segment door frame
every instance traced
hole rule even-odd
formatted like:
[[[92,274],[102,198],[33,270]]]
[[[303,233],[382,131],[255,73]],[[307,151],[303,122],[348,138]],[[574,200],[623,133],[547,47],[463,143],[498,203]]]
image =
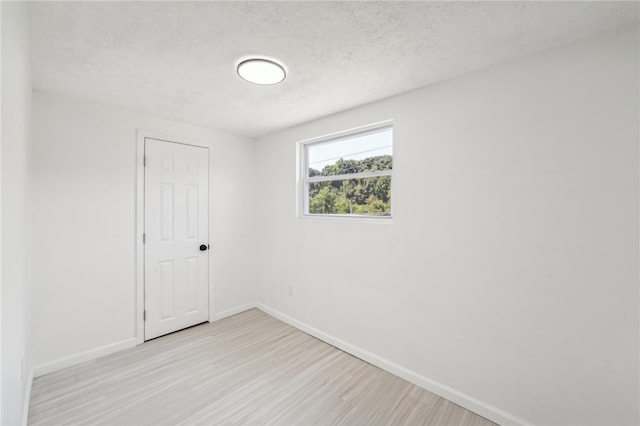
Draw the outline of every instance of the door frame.
[[[145,213],[144,209],[145,201],[145,168],[144,164],[145,140],[147,138],[159,140],[167,142],[206,148],[209,150],[208,161],[209,172],[208,177],[208,242],[213,249],[209,250],[208,299],[208,322],[212,321],[214,317],[214,302],[213,255],[215,248],[212,238],[212,227],[211,214],[212,210],[213,160],[213,147],[211,143],[180,137],[163,134],[156,132],[138,129],[137,134],[136,179],[136,208],[135,231],[136,272],[135,281],[135,338],[138,345],[144,343],[144,307],[145,303],[144,294],[145,250],[143,239],[145,220]]]

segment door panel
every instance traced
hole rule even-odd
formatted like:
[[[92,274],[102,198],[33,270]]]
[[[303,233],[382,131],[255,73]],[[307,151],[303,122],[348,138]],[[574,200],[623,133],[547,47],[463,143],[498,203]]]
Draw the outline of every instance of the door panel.
[[[200,245],[208,246],[208,149],[147,138],[145,142],[145,263],[145,340],[185,328],[208,320],[208,280],[209,250],[200,251]]]

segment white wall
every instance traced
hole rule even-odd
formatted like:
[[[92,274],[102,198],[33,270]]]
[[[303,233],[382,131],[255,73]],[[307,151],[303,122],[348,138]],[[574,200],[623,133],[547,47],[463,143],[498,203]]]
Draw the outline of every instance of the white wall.
[[[255,282],[252,269],[254,229],[253,168],[254,142],[249,139],[126,111],[47,94],[34,93],[34,316],[35,364],[42,365],[81,353],[132,339],[135,334],[135,256],[136,130],[140,129],[185,138],[211,142],[214,159],[212,192],[217,204],[211,213],[215,312],[218,313],[255,300]]]
[[[509,416],[538,424],[639,424],[638,172],[639,106],[638,32],[634,28],[593,38],[362,107],[261,138],[256,142],[260,191],[260,302],[297,320],[477,400],[498,420],[496,406]],[[393,224],[296,219],[296,141],[389,119],[395,121],[394,140]],[[294,296],[288,296],[287,286],[294,286]]]
[[[30,150],[31,126],[31,74],[28,50],[28,23],[25,3],[20,2],[12,3],[2,2],[2,124],[1,163],[1,220],[2,236],[1,259],[2,268],[1,275],[1,344],[1,425],[16,425],[22,423],[22,411],[29,385],[29,373],[31,364],[31,346],[29,304],[30,292],[30,245],[31,213]]]

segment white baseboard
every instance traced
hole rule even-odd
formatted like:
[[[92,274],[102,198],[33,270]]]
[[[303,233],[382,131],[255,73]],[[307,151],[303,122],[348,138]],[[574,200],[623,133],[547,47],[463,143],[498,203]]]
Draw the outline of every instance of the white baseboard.
[[[136,346],[137,342],[137,338],[130,338],[125,340],[89,350],[73,355],[36,366],[33,373],[35,378],[37,377],[69,367],[93,360],[102,356],[108,355],[118,351]]]
[[[27,380],[25,391],[23,404],[22,419],[22,426],[27,426],[28,421],[29,407],[30,403],[30,399],[34,377],[34,369],[30,369],[29,374]]]
[[[213,319],[210,322],[219,320],[257,307],[255,302],[250,303],[244,304],[233,308],[222,311],[213,315]]]
[[[93,360],[102,356],[108,355],[121,350],[136,346],[138,344],[143,343],[136,337],[128,339],[103,346],[36,366],[32,373],[33,377],[37,377],[85,362]],[[223,311],[214,315],[213,320],[219,320],[256,307],[256,303],[252,302]]]
[[[433,393],[446,399],[492,421],[502,425],[530,425],[532,424],[498,408],[463,393],[450,387],[432,380],[388,360],[314,328],[262,303],[256,303],[257,308],[274,317],[296,328],[344,351]]]
[[[262,303],[249,303],[214,314],[213,319],[215,321],[255,308],[262,310],[266,313],[350,354],[370,363],[467,409],[501,425],[530,425],[532,424],[498,408],[463,393],[450,387],[427,378],[384,358],[323,332]],[[136,337],[93,349],[34,367],[30,373],[25,395],[25,401],[23,411],[23,425],[26,425],[32,383],[34,378],[107,355],[121,350],[136,346],[137,342]]]

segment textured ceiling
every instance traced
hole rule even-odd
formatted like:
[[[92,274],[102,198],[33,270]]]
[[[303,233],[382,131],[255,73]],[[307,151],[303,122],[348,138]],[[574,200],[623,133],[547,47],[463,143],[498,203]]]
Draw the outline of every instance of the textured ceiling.
[[[565,43],[589,35],[638,22],[639,3],[627,2],[248,2],[35,2],[29,4],[34,88],[253,137],[426,85],[457,75]],[[256,86],[241,80],[234,71],[238,59],[254,54],[277,58],[284,62],[289,72],[286,82],[273,86]]]

